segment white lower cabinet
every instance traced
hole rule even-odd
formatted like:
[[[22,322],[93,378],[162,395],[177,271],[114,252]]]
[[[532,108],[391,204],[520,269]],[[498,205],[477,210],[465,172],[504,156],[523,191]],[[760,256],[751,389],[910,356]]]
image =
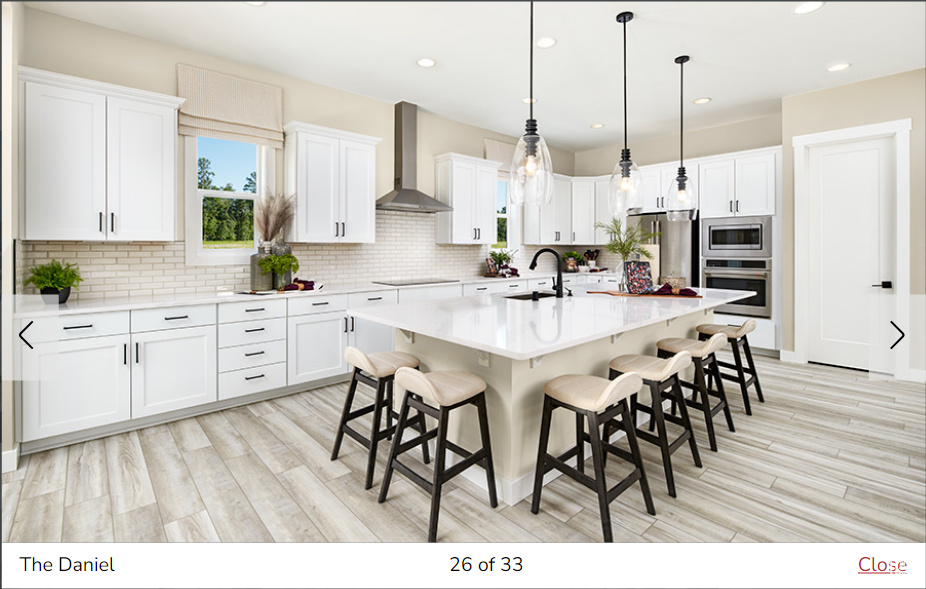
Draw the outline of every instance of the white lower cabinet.
[[[349,320],[349,332],[348,345],[356,347],[368,354],[394,350],[394,328],[378,323],[351,316]],[[355,293],[348,295],[348,310],[397,304],[398,300],[398,290],[383,290],[360,293]]]
[[[244,396],[286,386],[287,379],[285,362],[225,372],[218,374],[219,400],[222,400]]]
[[[131,342],[132,418],[138,418],[217,401],[216,376],[217,357],[216,340],[216,326],[208,326],[176,329],[133,334]]]
[[[344,357],[344,350],[347,345],[348,337],[349,318],[344,311],[322,313],[293,317],[289,317],[287,325],[287,385],[293,385],[347,373],[347,366]]]
[[[22,440],[26,442],[126,420],[131,417],[129,346],[129,334],[35,344],[33,350],[25,350],[22,357],[24,378],[22,386]]]

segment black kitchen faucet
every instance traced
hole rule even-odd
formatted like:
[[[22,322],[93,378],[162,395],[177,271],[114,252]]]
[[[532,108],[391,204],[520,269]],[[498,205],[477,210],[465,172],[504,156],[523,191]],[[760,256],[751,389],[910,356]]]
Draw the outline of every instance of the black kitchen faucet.
[[[529,267],[532,271],[536,268],[538,256],[547,252],[555,256],[557,263],[557,274],[554,288],[556,292],[556,298],[563,298],[563,283],[561,263],[560,255],[554,250],[550,248],[542,248],[536,252]]]

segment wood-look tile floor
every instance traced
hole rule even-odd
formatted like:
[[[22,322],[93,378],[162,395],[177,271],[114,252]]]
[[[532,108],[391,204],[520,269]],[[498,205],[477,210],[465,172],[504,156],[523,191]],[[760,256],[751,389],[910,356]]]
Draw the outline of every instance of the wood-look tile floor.
[[[397,542],[426,540],[429,498],[398,474],[385,504],[376,503],[388,445],[382,447],[373,490],[363,491],[365,449],[346,438],[339,461],[328,460],[346,385],[336,385],[30,455],[23,458],[19,469],[2,477],[2,540],[17,542],[274,542]],[[753,403],[753,416],[744,415],[739,390],[727,385],[737,432],[718,426],[719,453],[708,451],[702,419],[693,417],[704,467],[695,468],[685,447],[673,456],[678,498],[667,496],[660,454],[654,445],[642,444],[657,516],[647,515],[638,488],[632,488],[611,504],[615,542],[923,542],[926,538],[926,397],[923,384],[870,380],[866,373],[820,366],[797,366],[757,357],[766,403]],[[439,529],[439,542],[588,542],[602,539],[595,495],[564,476],[545,487],[540,515],[530,515],[528,500],[491,510],[483,490],[459,477],[445,486]],[[622,475],[618,459],[608,465],[609,476]]]

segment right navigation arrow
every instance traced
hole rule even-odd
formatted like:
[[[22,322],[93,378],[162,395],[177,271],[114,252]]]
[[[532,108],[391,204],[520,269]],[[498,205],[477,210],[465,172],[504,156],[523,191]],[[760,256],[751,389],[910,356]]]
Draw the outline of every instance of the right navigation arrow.
[[[891,325],[900,333],[900,336],[894,343],[890,348],[890,349],[894,349],[895,346],[905,337],[905,333],[892,321],[890,321]]]

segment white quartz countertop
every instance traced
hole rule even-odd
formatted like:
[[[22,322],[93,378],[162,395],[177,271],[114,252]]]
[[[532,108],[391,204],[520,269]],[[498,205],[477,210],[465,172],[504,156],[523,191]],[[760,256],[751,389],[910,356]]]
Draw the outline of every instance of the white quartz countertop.
[[[549,297],[538,301],[510,299],[502,295],[477,295],[459,298],[358,309],[349,312],[356,317],[517,360],[526,360],[617,334],[713,308],[755,294],[747,291],[695,288],[702,298],[646,296],[635,297],[588,294],[588,290],[602,290],[601,284],[572,287],[574,296],[561,298]]]

